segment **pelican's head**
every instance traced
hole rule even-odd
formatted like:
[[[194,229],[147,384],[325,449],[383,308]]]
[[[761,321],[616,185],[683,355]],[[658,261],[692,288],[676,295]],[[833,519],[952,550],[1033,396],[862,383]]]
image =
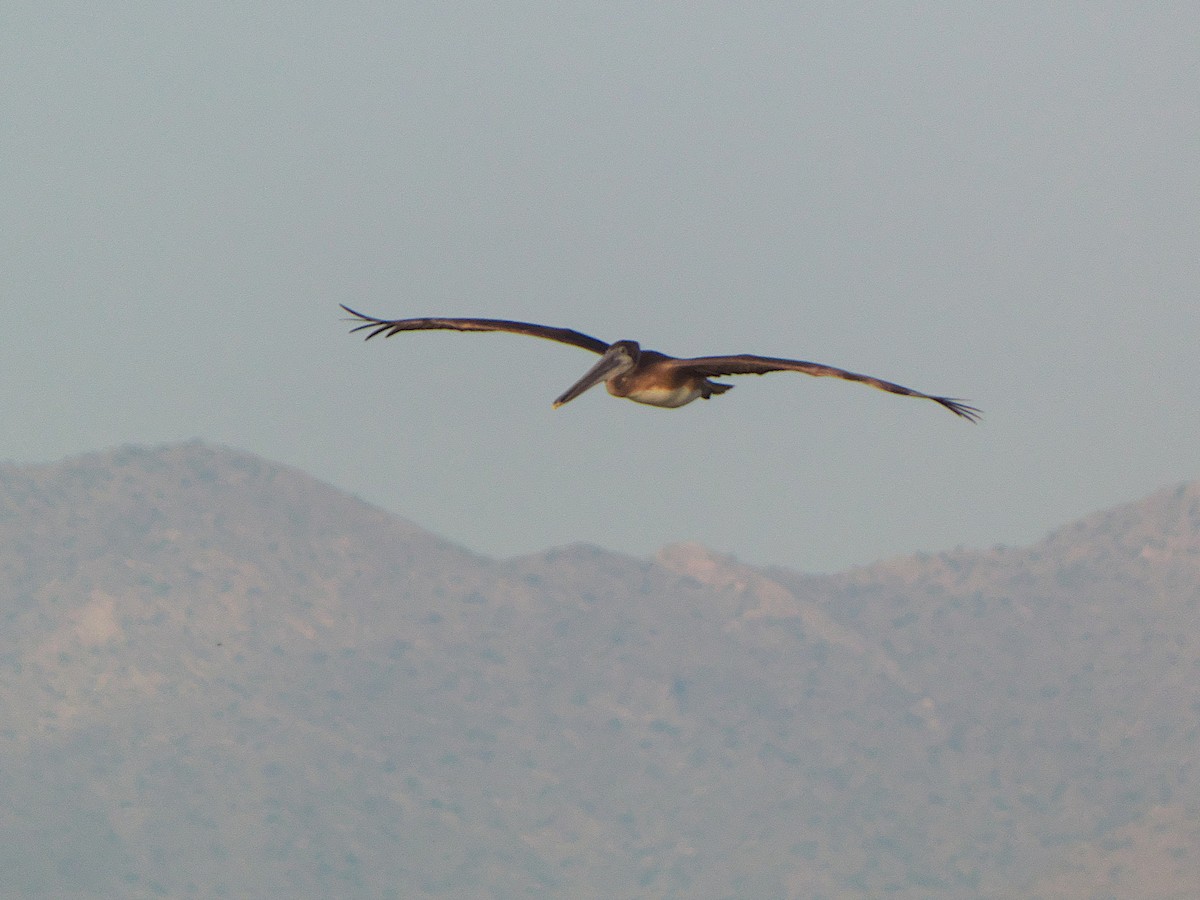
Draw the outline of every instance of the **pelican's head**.
[[[628,371],[636,366],[640,353],[639,343],[631,340],[621,340],[609,346],[598,362],[581,378],[557,399],[553,403],[554,409],[576,398],[590,388],[615,376]]]

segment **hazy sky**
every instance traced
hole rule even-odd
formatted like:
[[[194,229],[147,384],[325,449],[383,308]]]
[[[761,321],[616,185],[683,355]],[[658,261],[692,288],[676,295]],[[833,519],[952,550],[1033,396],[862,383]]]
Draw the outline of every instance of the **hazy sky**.
[[[917,550],[1027,542],[1082,514],[1200,474],[1200,6],[1194,3],[311,3],[7,3],[0,7],[0,290],[0,459],[36,463],[125,443],[155,444],[200,436],[295,465],[473,549],[502,557],[580,540],[645,556],[667,542],[693,539],[751,560],[823,572]],[[731,394],[672,411],[644,407],[594,391],[556,412],[550,402],[596,359],[578,349],[510,335],[411,334],[364,345],[340,320],[339,302],[387,317],[478,315],[558,324],[680,355],[750,352],[823,361],[974,401],[987,416],[974,427],[932,404],[790,373],[738,378]]]

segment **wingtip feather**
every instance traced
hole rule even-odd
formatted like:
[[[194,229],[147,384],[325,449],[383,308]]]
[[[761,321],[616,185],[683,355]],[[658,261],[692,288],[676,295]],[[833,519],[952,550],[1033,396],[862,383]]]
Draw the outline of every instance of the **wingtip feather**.
[[[979,409],[968,404],[964,401],[956,398],[936,397],[936,401],[957,415],[976,425],[982,419],[982,413]]]

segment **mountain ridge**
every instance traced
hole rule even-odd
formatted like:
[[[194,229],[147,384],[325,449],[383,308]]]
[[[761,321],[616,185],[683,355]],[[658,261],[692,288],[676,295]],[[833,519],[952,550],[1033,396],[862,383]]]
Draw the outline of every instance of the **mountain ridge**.
[[[34,896],[528,896],[1065,896],[1200,896],[1193,835],[1200,822],[1198,580],[1200,484],[1181,485],[1062,527],[1030,547],[929,554],[824,576],[753,566],[697,545],[671,545],[645,560],[575,544],[503,561],[482,557],[295,470],[242,452],[191,441],[157,448],[124,448],[44,466],[0,466],[0,583],[6,638],[0,646],[0,786],[9,801],[0,812],[0,890]]]

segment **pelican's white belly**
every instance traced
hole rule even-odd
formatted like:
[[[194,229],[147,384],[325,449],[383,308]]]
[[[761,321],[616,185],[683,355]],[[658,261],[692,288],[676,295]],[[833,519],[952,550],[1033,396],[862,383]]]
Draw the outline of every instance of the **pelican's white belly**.
[[[701,396],[701,391],[698,385],[682,385],[674,388],[662,387],[655,387],[641,388],[627,394],[618,394],[610,389],[610,393],[616,396],[622,396],[636,402],[659,407],[676,408],[687,404]]]

